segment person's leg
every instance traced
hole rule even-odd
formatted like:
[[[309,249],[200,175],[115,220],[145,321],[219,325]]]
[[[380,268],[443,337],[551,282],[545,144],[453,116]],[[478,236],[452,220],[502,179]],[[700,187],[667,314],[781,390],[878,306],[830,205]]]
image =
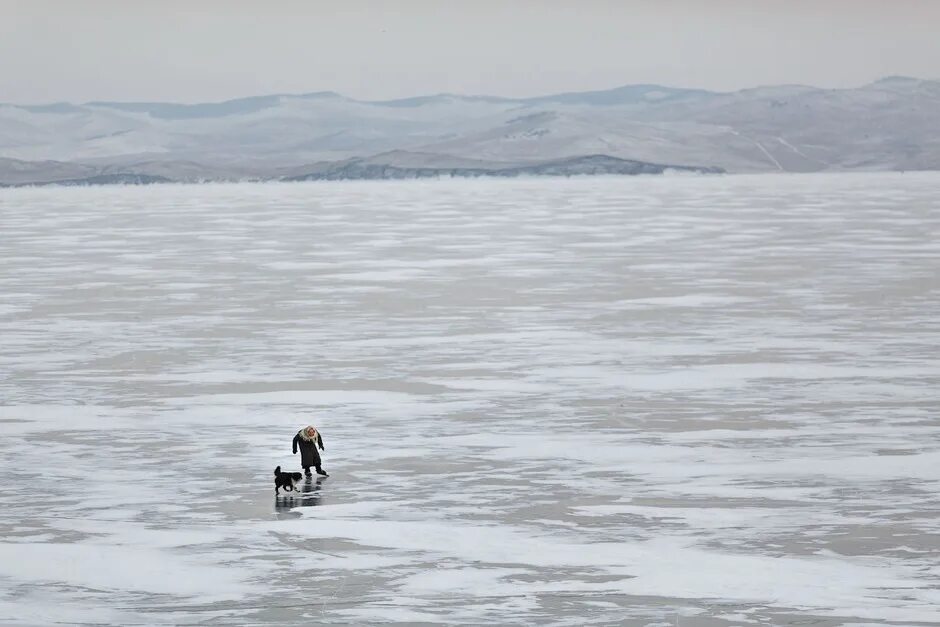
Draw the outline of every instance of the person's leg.
[[[318,474],[324,476],[328,476],[326,472],[322,470],[321,463],[321,459],[318,451],[314,448],[314,453],[313,464]]]
[[[306,476],[311,476],[310,466],[304,466],[304,472]]]

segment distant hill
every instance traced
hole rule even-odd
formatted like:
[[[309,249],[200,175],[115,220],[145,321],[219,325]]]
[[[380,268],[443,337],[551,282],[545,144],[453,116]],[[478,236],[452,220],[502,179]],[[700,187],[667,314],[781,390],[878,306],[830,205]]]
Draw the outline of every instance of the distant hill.
[[[727,93],[638,84],[601,91],[565,93],[523,99],[445,94],[378,102],[357,101],[332,92],[269,95],[201,104],[92,102],[80,104],[0,105],[0,185],[83,180],[132,182],[185,181],[294,179],[321,176],[409,176],[440,171],[440,175],[574,174],[589,170],[629,173],[645,169],[620,163],[668,164],[700,171],[750,172],[848,170],[940,170],[940,82],[903,77],[889,77],[855,89],[822,89],[799,85],[767,86]]]

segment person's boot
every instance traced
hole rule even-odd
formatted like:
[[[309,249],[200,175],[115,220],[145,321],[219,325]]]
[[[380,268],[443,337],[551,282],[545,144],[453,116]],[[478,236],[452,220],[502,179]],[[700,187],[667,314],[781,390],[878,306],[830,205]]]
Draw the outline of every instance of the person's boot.
[[[330,476],[320,467],[317,467],[317,474],[322,476],[326,477]]]
[[[309,467],[304,467],[305,476],[310,477],[312,476],[312,474]]]

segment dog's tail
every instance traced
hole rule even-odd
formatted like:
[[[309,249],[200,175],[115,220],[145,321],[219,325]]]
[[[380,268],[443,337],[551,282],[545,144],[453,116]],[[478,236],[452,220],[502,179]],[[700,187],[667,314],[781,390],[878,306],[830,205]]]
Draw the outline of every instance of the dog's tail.
[[[281,468],[282,467],[278,466],[274,469],[274,475],[276,476],[280,474],[281,474]]]

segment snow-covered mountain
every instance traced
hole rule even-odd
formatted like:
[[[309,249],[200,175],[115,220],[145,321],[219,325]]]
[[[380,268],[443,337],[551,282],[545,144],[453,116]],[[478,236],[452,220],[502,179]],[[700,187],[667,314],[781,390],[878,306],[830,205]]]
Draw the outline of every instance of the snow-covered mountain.
[[[204,180],[299,177],[350,160],[407,169],[526,169],[596,155],[651,164],[716,168],[732,171],[775,171],[940,169],[940,82],[893,76],[855,89],[822,89],[804,86],[771,86],[724,93],[648,85],[520,99],[445,94],[379,102],[356,101],[331,92],[296,95],[272,95],[201,104],[92,102],[83,104],[0,105],[0,183],[16,184],[132,174],[162,180]]]

